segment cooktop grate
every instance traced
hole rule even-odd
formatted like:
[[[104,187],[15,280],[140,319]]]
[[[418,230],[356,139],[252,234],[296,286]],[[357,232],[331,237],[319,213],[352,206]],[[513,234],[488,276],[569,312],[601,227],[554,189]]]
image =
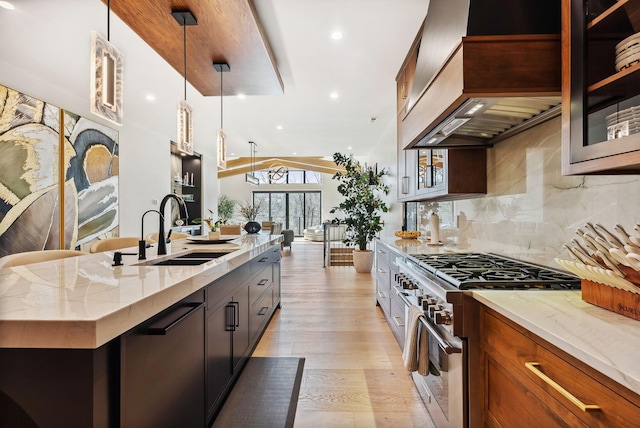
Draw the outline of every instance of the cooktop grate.
[[[446,254],[414,254],[409,256],[416,260],[419,266],[435,275],[435,276],[461,290],[470,289],[580,289],[580,279],[574,275],[557,270],[488,253],[448,253]]]

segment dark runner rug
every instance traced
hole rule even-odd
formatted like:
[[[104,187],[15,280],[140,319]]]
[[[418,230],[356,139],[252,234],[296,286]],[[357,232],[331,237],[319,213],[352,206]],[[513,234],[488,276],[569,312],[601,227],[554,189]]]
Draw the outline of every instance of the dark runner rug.
[[[251,357],[248,362],[214,422],[213,428],[227,428],[231,427],[246,428],[262,427],[269,428],[293,427],[305,358],[283,357]]]

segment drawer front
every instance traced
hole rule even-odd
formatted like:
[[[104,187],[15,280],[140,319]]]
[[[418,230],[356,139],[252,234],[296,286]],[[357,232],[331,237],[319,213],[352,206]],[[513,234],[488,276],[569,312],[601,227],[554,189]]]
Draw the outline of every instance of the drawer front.
[[[629,426],[629,421],[635,421],[640,413],[640,407],[619,395],[615,390],[624,388],[611,381],[605,382],[601,379],[596,379],[587,372],[589,368],[579,368],[581,363],[576,361],[574,365],[508,325],[490,313],[483,311],[483,347],[487,353],[493,356],[536,397],[543,401],[564,421],[576,419],[591,427]],[[583,410],[580,404],[600,407]]]
[[[249,266],[245,264],[231,272],[225,276],[215,281],[206,287],[207,297],[207,309],[211,310],[222,301],[227,299],[236,289],[243,285],[246,285],[246,282],[249,277]]]
[[[376,261],[381,260],[382,260],[388,263],[389,261],[389,251],[390,251],[386,245],[379,241],[376,241]]]
[[[388,288],[390,284],[390,267],[388,262],[383,260],[378,260],[377,264],[375,268],[376,278],[376,282],[380,288],[381,287]]]
[[[249,302],[250,306],[253,306],[264,292],[273,284],[273,264],[270,264],[251,280],[249,287]]]
[[[391,290],[390,303],[390,310],[389,323],[392,331],[398,343],[402,349],[404,348],[405,330],[405,311],[406,307],[404,303],[395,293],[395,290],[392,286]]]
[[[272,263],[277,262],[280,258],[280,247],[274,247],[251,260],[249,264],[252,276],[257,274],[268,267],[270,267]]]
[[[250,318],[250,329],[252,338],[257,335],[262,331],[262,328],[273,312],[274,306],[273,302],[274,300],[273,296],[274,290],[272,285],[252,308],[250,308],[251,313]]]

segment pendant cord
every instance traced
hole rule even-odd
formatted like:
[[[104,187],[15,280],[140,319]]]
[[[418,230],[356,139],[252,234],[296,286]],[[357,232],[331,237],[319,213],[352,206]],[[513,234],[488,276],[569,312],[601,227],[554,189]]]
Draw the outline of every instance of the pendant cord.
[[[221,107],[220,114],[221,118],[220,123],[220,128],[222,131],[223,127],[223,74],[224,74],[222,70],[220,72],[220,101]]]
[[[107,0],[107,41],[111,42],[110,41],[110,0]]]
[[[187,98],[187,51],[186,28],[186,18],[183,14],[183,40],[184,62],[184,99],[186,102]]]

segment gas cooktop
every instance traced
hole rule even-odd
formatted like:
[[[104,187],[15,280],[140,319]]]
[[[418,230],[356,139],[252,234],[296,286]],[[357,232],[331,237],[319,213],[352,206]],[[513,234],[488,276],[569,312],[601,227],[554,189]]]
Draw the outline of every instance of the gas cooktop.
[[[447,283],[461,290],[470,289],[580,289],[580,279],[574,275],[557,270],[489,253],[447,253],[445,254],[414,254],[410,255],[421,267]]]

